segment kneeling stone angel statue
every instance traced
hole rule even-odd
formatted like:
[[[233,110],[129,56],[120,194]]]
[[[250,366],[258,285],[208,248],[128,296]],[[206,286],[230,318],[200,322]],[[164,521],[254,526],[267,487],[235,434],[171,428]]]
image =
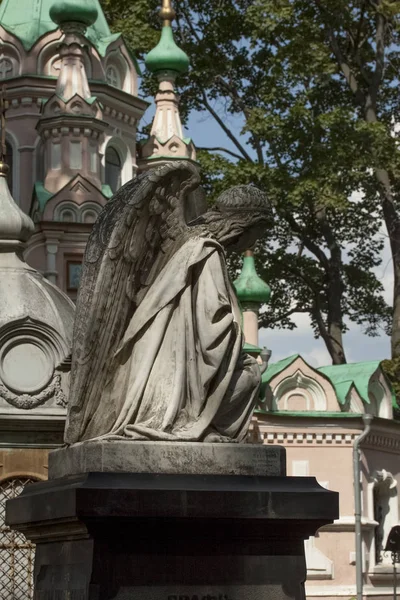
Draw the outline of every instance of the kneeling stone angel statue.
[[[190,221],[188,217],[190,200],[200,183],[197,169],[190,162],[178,161],[146,172],[122,187],[106,205],[94,226],[87,245],[76,311],[69,406],[65,436],[66,444],[95,439],[118,439],[168,441],[240,442],[245,438],[259,391],[260,369],[255,359],[244,353],[240,308],[227,271],[225,250],[242,251],[252,246],[272,219],[272,211],[263,193],[254,186],[237,186],[223,193],[212,207]]]

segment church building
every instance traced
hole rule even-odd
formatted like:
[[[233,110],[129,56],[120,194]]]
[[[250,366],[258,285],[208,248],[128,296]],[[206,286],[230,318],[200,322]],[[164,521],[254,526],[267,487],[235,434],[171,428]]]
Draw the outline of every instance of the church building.
[[[148,105],[138,94],[139,65],[120,34],[111,34],[98,0],[64,3],[51,0],[3,0],[0,7],[0,75],[8,102],[7,119],[7,162],[10,168],[8,179],[10,190],[18,206],[31,217],[36,226],[25,253],[26,260],[72,298],[76,298],[83,253],[92,224],[109,197],[137,173],[136,146],[137,125]]]

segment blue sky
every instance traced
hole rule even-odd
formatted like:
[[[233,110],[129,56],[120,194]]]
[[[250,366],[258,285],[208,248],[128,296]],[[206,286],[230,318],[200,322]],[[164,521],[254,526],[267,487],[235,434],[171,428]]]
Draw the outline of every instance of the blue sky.
[[[260,329],[260,346],[266,346],[272,350],[271,362],[275,362],[281,359],[296,353],[301,354],[305,360],[315,367],[326,365],[331,363],[330,357],[322,340],[314,338],[308,316],[303,314],[297,314],[294,319],[298,327],[292,331],[273,329],[275,330]],[[383,333],[378,337],[371,338],[363,334],[361,328],[348,322],[349,331],[344,336],[345,349],[348,362],[357,362],[390,358],[390,338]],[[208,113],[199,112],[192,113],[187,126],[186,131],[197,147],[207,147],[222,146],[235,152],[235,147],[229,139]],[[386,243],[382,257],[382,263],[376,270],[377,275],[384,285],[385,289],[385,296],[388,303],[392,304],[393,278],[389,245]],[[235,133],[239,133],[241,123],[228,115],[226,122]],[[152,119],[155,109],[151,107],[147,112],[143,121],[144,125]]]

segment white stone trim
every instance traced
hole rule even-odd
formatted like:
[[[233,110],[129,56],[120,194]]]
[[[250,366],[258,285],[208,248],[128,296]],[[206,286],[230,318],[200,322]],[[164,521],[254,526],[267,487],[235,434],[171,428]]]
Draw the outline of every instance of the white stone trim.
[[[369,387],[369,395],[371,400],[372,398],[376,408],[376,413],[378,417],[383,418],[393,418],[393,412],[391,404],[392,400],[390,396],[381,381],[377,379],[371,381]]]
[[[273,399],[274,410],[287,410],[288,401],[292,395],[301,395],[306,399],[307,405],[307,410],[322,411],[327,410],[327,397],[321,385],[314,379],[306,375],[299,369],[294,374],[284,379],[274,388],[273,393],[274,401]]]
[[[343,445],[352,446],[353,441],[358,437],[358,433],[336,433],[314,432],[306,431],[302,432],[272,431],[263,431],[262,423],[259,419],[258,424],[260,430],[261,438],[265,444],[271,444],[284,443],[292,445]]]
[[[105,181],[105,156],[107,148],[110,145],[116,149],[121,159],[122,166],[121,169],[121,186],[131,180],[133,176],[132,157],[130,149],[127,143],[120,137],[114,136],[107,137],[100,151],[101,157],[101,180],[103,184]]]
[[[315,545],[315,537],[312,536],[304,542],[307,571],[307,580],[334,579],[334,563],[320,550]]]
[[[331,585],[333,586],[325,585],[318,586],[314,585],[310,586],[306,583],[305,587],[306,593],[306,597],[309,598],[309,597],[344,596],[350,598],[356,594],[356,585],[341,585],[343,586]]]
[[[132,95],[134,94],[132,83],[132,79],[130,69],[128,64],[125,58],[121,53],[120,48],[113,50],[108,54],[106,59],[105,70],[106,78],[107,76],[107,71],[109,67],[114,67],[119,75],[120,79],[120,86],[115,86],[118,88]]]
[[[322,527],[321,527],[319,531],[325,531],[323,532],[332,531],[338,532],[340,531],[344,532],[355,531],[355,519],[354,514],[350,516],[342,516],[338,519],[331,523]],[[378,523],[374,520],[366,517],[361,517],[361,525],[364,530],[374,530]]]
[[[346,597],[348,600],[356,595],[356,586],[327,586],[329,585],[320,586],[314,585],[310,586],[306,584],[305,588],[307,598],[316,597]],[[393,587],[388,586],[376,587],[369,585],[364,585],[363,590],[363,596],[389,596],[393,599]]]

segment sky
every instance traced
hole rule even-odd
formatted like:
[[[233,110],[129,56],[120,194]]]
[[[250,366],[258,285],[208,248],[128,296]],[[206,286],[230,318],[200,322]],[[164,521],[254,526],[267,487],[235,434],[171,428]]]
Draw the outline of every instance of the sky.
[[[270,364],[278,361],[293,354],[301,354],[304,360],[315,367],[331,364],[331,360],[324,343],[320,338],[315,340],[308,315],[299,312],[293,319],[298,327],[294,330],[274,329],[260,329],[259,337],[260,347],[267,346],[272,352]],[[381,336],[372,338],[364,335],[360,326],[348,322],[349,329],[344,336],[344,343],[347,360],[350,363],[390,358],[390,338],[382,332]],[[226,135],[219,127],[208,113],[198,112],[191,114],[186,129],[186,134],[190,136],[197,147],[211,147],[220,146],[235,151],[235,147]],[[376,268],[377,277],[382,281],[385,289],[385,300],[392,305],[393,285],[393,275],[389,245],[386,242],[382,257],[382,264]],[[233,131],[238,132],[242,124],[229,116],[225,121]],[[143,123],[148,123],[153,117],[154,109],[150,108],[146,113]],[[384,229],[381,234],[387,238]]]

